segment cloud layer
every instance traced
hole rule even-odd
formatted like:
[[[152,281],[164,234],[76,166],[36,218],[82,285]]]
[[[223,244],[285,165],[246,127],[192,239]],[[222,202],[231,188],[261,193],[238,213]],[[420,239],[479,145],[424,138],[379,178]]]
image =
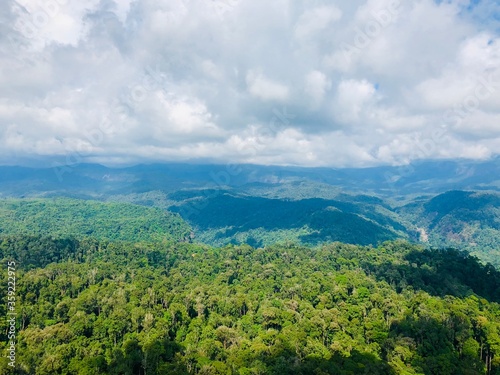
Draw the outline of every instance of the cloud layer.
[[[135,163],[149,161],[203,161],[313,166],[362,166],[405,163],[415,159],[442,158],[488,158],[500,151],[500,6],[496,1],[432,0],[303,1],[225,0],[5,0],[0,6],[0,163],[17,164],[29,160],[55,160],[67,162]]]

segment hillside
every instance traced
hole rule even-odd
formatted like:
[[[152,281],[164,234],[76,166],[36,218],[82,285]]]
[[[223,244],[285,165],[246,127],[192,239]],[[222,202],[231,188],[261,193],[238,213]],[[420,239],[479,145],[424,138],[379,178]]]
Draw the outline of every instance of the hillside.
[[[494,193],[462,191],[450,191],[432,198],[418,200],[402,207],[398,211],[401,215],[425,230],[430,245],[437,247],[450,246],[465,249],[483,260],[500,266],[500,194]]]
[[[305,199],[272,199],[214,190],[188,190],[170,194],[169,198],[177,203],[168,209],[180,214],[196,231],[198,240],[216,246],[222,246],[229,243],[247,243],[253,246],[269,245],[278,241],[293,241],[311,244],[334,241],[365,245],[378,243],[391,239],[407,237],[406,228],[396,221],[395,215],[379,200],[375,199],[362,201],[359,197],[350,197],[344,201],[315,198]]]
[[[476,259],[458,251],[431,252],[402,242],[386,243],[379,248],[353,246],[337,243],[314,248],[287,245],[255,249],[248,246],[230,246],[218,249],[185,243],[172,244],[118,243],[68,239],[54,240],[43,238],[18,236],[16,241],[0,238],[0,259],[17,262],[17,305],[19,312],[17,339],[17,374],[135,374],[140,375],[175,374],[304,374],[370,374],[402,374],[476,375],[500,372],[500,307],[500,275],[495,269],[479,264]],[[25,257],[36,247],[48,247],[63,255],[49,265],[42,259]],[[7,322],[0,321],[0,350],[5,351]],[[0,374],[7,374],[7,358],[1,357]],[[15,245],[21,242],[28,243],[26,250]],[[0,314],[5,316],[5,304],[0,304]],[[5,284],[8,276],[4,271],[0,280]],[[0,298],[6,298],[6,290],[1,288]]]
[[[110,203],[62,198],[55,199],[6,199],[0,200],[0,234],[16,234],[21,233],[33,235],[62,236],[90,236],[100,239],[131,241],[172,240],[177,241],[189,239],[191,228],[178,215],[156,208],[149,208],[137,205],[121,203]]]

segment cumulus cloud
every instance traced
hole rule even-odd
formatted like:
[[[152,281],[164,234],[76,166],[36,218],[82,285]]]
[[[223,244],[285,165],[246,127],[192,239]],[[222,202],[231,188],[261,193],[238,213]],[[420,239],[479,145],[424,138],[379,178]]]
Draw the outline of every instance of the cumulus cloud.
[[[325,74],[319,71],[315,70],[307,74],[305,81],[305,93],[310,97],[313,107],[319,106],[322,102],[327,92],[331,87],[331,82]]]
[[[362,118],[362,115],[368,115],[372,113],[371,107],[374,103],[376,90],[372,84],[365,80],[360,81],[350,79],[352,80],[343,80],[338,86],[334,104],[335,116],[338,120],[340,122],[346,125],[357,125]]]
[[[304,42],[308,42],[312,39],[316,39],[323,36],[325,29],[327,29],[330,24],[338,20],[342,17],[342,11],[334,5],[325,5],[323,6],[315,7],[311,9],[306,9],[300,16],[295,26],[294,33],[295,37],[300,41]]]
[[[246,81],[248,86],[248,90],[251,95],[255,97],[263,100],[267,100],[286,101],[289,95],[289,91],[287,86],[278,82],[272,81],[261,74],[251,71],[247,74]]]
[[[322,166],[359,166],[405,163],[416,159],[465,157],[486,158],[498,153],[500,142],[500,41],[496,20],[500,14],[497,2],[458,0],[441,1],[425,0],[404,2],[391,0],[317,1],[212,0],[106,0],[4,0],[0,6],[0,163],[15,164],[30,160],[96,161],[110,164],[155,161],[199,161]]]

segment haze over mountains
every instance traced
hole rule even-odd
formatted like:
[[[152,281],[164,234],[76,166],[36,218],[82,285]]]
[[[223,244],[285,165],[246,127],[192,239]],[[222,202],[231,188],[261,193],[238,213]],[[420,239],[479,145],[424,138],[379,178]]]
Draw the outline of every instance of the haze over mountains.
[[[500,156],[487,161],[452,160],[440,161],[422,161],[399,167],[386,166],[367,168],[346,168],[342,169],[263,166],[244,164],[160,164],[142,165],[120,168],[111,168],[96,164],[59,165],[46,168],[34,168],[14,166],[0,166],[1,180],[2,185],[0,193],[5,196],[34,195],[52,192],[71,194],[87,194],[95,196],[111,194],[141,193],[147,191],[160,190],[164,192],[193,188],[223,188],[228,187],[256,192],[260,189],[266,190],[281,185],[303,183],[313,183],[318,194],[324,186],[362,193],[370,193],[388,196],[429,193],[437,193],[455,189],[472,190],[500,190]]]

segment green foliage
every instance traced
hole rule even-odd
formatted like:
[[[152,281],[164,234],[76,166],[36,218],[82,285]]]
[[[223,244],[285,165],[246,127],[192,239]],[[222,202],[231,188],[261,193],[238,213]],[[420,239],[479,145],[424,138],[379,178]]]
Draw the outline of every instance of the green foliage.
[[[399,213],[414,225],[424,229],[428,237],[429,244],[436,247],[453,247],[463,249],[477,256],[484,261],[500,267],[500,195],[496,193],[458,191],[450,191],[432,198],[409,204],[399,209]]]
[[[161,209],[122,203],[103,203],[95,201],[88,201],[59,198],[57,199],[8,199],[0,200],[0,234],[15,234],[20,233],[33,235],[68,236],[90,236],[100,239],[131,241],[177,240],[188,240],[191,231],[189,226],[177,215]]]
[[[19,263],[17,281],[19,342],[17,359],[17,374],[280,374],[418,374],[463,375],[499,373],[500,369],[500,277],[495,268],[482,265],[475,258],[454,250],[428,251],[404,242],[390,242],[375,248],[333,243],[314,248],[285,244],[256,249],[246,245],[214,248],[203,245],[173,242],[134,243],[18,236],[2,240],[2,257],[22,259],[30,263],[28,268]],[[42,258],[45,245],[62,251],[37,263],[28,256],[32,249]],[[0,351],[5,349],[5,323],[0,323]],[[0,298],[5,299],[6,291],[0,288]],[[3,271],[0,282],[6,284],[6,275]],[[5,304],[1,304],[0,314],[5,315]],[[5,362],[0,362],[0,371],[4,370]]]
[[[396,221],[393,213],[384,206],[381,201],[371,197],[348,197],[355,202],[314,198],[308,199],[271,199],[260,197],[233,194],[211,189],[213,190],[192,190],[175,192],[168,197],[179,202],[169,208],[174,212],[178,212],[197,229],[199,240],[214,246],[223,246],[229,243],[237,244],[246,243],[256,247],[273,244],[277,242],[292,241],[316,245],[325,242],[338,241],[362,245],[377,244],[386,240],[405,237],[405,227]]]

